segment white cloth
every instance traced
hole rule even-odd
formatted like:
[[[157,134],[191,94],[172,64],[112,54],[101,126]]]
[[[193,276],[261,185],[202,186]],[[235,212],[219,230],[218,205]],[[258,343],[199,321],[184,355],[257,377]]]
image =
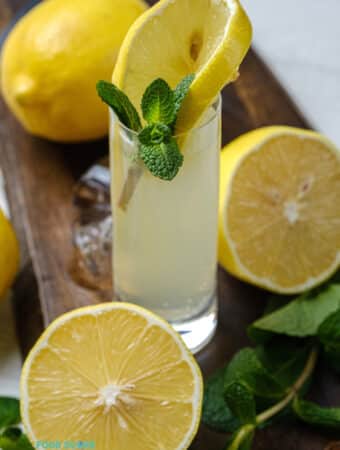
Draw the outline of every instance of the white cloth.
[[[340,29],[338,23],[340,12],[340,0],[287,0],[283,1],[263,0],[241,0],[253,23],[255,43],[256,47],[290,94],[295,102],[306,117],[316,129],[323,132],[340,147]]]
[[[340,29],[338,25],[338,19],[340,15],[340,0],[286,0],[282,2],[270,0],[243,0],[244,5],[250,16],[254,25],[255,45],[291,95],[304,114],[316,128],[324,132],[340,146]],[[0,303],[0,394],[17,395],[20,370],[20,357],[14,334],[13,319],[10,308],[10,302]],[[0,186],[0,203],[5,201],[1,194]]]

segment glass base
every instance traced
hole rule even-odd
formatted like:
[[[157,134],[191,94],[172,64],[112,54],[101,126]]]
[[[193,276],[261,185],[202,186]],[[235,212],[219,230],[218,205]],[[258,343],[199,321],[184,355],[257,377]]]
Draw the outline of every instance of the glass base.
[[[213,295],[206,309],[196,316],[188,320],[181,322],[170,322],[173,327],[181,336],[188,348],[195,354],[204,348],[213,338],[217,327],[218,303],[216,294]]]
[[[164,311],[160,310],[155,310],[149,307],[150,310],[167,320],[172,326],[181,336],[188,348],[195,354],[201,350],[210,342],[214,335],[217,327],[218,305],[218,301],[216,291],[206,304],[205,308],[200,310],[197,314],[185,320],[179,321],[166,319]],[[116,301],[124,301],[146,307],[142,302],[138,302],[130,296],[122,294],[116,290],[115,295]]]

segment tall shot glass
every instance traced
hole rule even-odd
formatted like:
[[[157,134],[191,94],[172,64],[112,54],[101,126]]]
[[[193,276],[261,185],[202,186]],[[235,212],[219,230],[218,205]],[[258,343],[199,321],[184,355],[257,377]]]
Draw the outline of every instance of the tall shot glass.
[[[171,181],[162,181],[151,174],[138,160],[138,149],[139,143],[137,134],[123,125],[114,113],[110,110],[110,153],[112,177],[113,243],[113,261],[114,287],[116,299],[137,304],[153,311],[171,323],[182,336],[189,348],[195,353],[203,348],[213,336],[217,323],[217,298],[216,287],[219,171],[219,156],[221,145],[221,99],[219,98],[209,109],[200,125],[177,138],[184,156],[184,163],[176,177]]]

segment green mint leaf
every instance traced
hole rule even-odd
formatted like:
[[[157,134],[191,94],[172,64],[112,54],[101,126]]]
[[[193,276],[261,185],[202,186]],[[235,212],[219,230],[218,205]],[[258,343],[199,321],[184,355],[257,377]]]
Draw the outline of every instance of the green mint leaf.
[[[31,444],[26,436],[22,432],[19,428],[8,428],[0,437],[0,449],[5,450],[34,450],[34,448]]]
[[[335,430],[340,431],[340,408],[325,408],[318,405],[312,402],[306,401],[296,397],[293,403],[293,409],[296,415],[303,421],[315,427],[325,428],[329,430]]]
[[[175,115],[177,116],[178,112],[179,112],[184,100],[188,93],[191,85],[195,77],[195,74],[191,74],[187,76],[177,85],[177,86],[174,91],[175,107]]]
[[[119,119],[125,126],[135,131],[140,131],[142,127],[140,119],[138,113],[133,105],[125,94],[113,84],[105,81],[99,81],[97,84],[97,92],[103,101],[112,108]]]
[[[251,340],[255,343],[260,345],[265,344],[271,340],[275,335],[271,332],[260,329],[255,327],[252,323],[247,329],[247,333]],[[266,316],[287,305],[293,297],[290,298],[286,296],[276,295],[271,295],[268,300],[264,311],[263,316]]]
[[[139,156],[152,174],[160,179],[170,181],[176,176],[183,163],[183,157],[174,138],[172,138],[167,142],[163,142],[157,145],[145,145],[141,144],[139,150]]]
[[[152,145],[158,145],[163,142],[168,141],[171,137],[171,129],[166,125],[161,124],[157,123],[158,124],[152,124],[145,127],[138,135],[139,139],[142,144],[147,146]]]
[[[19,424],[21,422],[20,413],[20,405],[18,400],[16,399],[4,397],[0,397],[0,430],[6,427]]]
[[[332,343],[336,343],[340,344],[340,309],[327,317],[321,324],[318,330],[318,336],[322,342],[327,344]]]
[[[318,330],[318,336],[323,346],[326,359],[328,363],[336,372],[340,373],[340,309],[327,318],[320,326]]]
[[[16,427],[10,427],[6,429],[1,436],[4,437],[8,438],[12,440],[18,440],[22,434],[22,430],[20,428]]]
[[[280,385],[284,389],[286,389],[293,385],[303,370],[305,366],[310,350],[310,343],[300,339],[288,338],[289,337],[278,336],[265,345],[257,347],[256,352],[258,357],[267,370],[271,375]]]
[[[150,124],[158,123],[162,123],[169,126],[175,119],[175,101],[174,94],[170,87],[165,80],[159,78],[152,82],[145,92],[143,96],[141,105],[144,119]]]
[[[253,323],[251,329],[250,334],[255,331],[262,331],[298,337],[302,337],[315,336],[321,323],[331,314],[340,308],[340,284],[335,284],[327,285],[327,284],[322,287],[301,295],[283,307],[267,315]]]
[[[255,349],[249,348],[244,348],[235,355],[231,361],[226,371],[224,383],[226,388],[230,383],[242,381],[251,391],[255,397],[259,397],[271,399],[278,399],[284,397],[285,391],[264,366],[258,356]]]
[[[273,337],[273,333],[257,328],[252,324],[247,329],[247,333],[250,339],[256,344],[260,345],[264,345],[270,341]]]
[[[204,386],[204,393],[202,419],[203,423],[213,430],[220,432],[233,432],[240,426],[240,422],[231,412],[224,398],[224,380],[226,368],[223,368],[218,370],[215,374],[208,379]]]
[[[256,424],[256,407],[255,400],[253,394],[247,386],[241,382],[235,381],[225,387],[225,398],[228,406],[231,410],[234,415],[239,419],[242,424]]]

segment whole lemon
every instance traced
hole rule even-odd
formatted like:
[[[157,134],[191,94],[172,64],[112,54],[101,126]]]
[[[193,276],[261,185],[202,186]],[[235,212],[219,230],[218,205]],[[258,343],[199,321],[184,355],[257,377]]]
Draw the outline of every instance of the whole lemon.
[[[0,300],[2,299],[5,293],[12,283],[13,282],[19,266],[19,245],[14,231],[10,223],[0,209]]]
[[[33,9],[17,23],[5,42],[1,60],[1,86],[4,97],[11,110],[26,129],[33,134],[56,141],[71,142],[90,140],[105,136],[108,129],[107,108],[96,95],[96,83],[99,79],[110,80],[120,46],[130,26],[148,6],[141,0],[46,0]]]

